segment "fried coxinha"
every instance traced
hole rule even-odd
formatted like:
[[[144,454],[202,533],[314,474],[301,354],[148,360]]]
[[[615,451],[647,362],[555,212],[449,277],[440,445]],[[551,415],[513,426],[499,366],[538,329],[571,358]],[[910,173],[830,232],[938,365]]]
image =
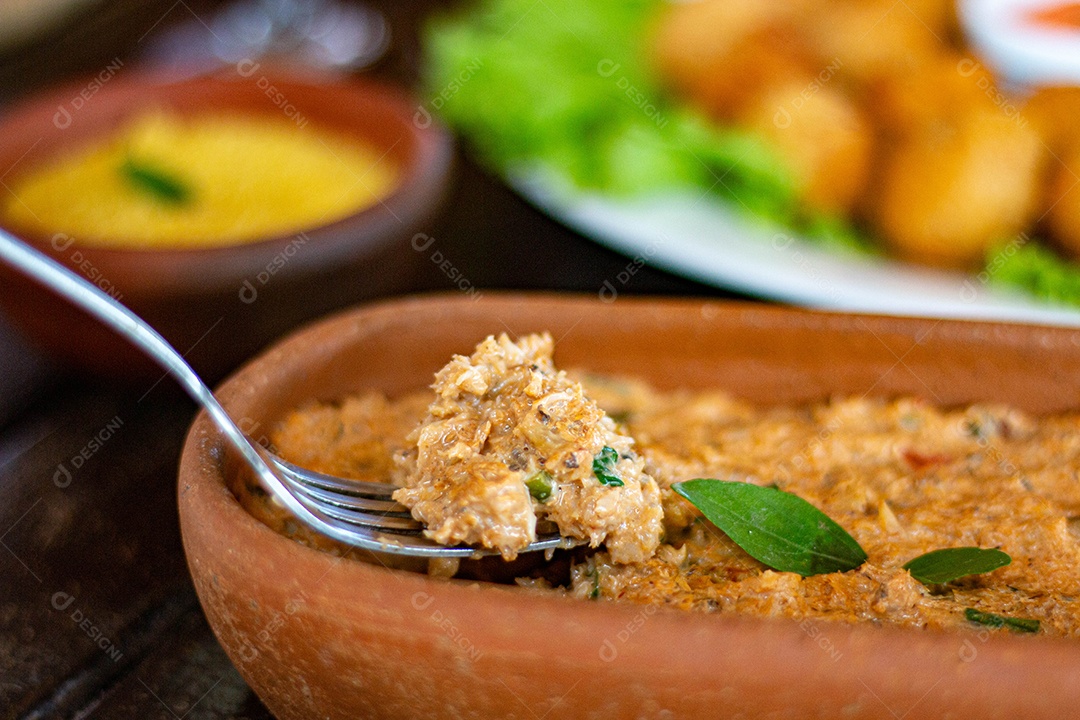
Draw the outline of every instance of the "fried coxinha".
[[[1080,582],[1080,483],[1080,414],[1034,418],[1013,408],[984,404],[943,410],[915,398],[835,398],[800,406],[753,406],[719,390],[661,391],[639,380],[559,371],[554,364],[552,337],[542,333],[517,339],[488,337],[468,356],[456,356],[437,374],[431,388],[391,399],[375,391],[296,409],[280,425],[271,439],[286,458],[319,471],[398,484],[396,497],[411,508],[437,542],[485,545],[512,559],[534,536],[538,523],[552,523],[562,534],[584,541],[567,563],[546,565],[515,581],[520,585],[583,598],[611,599],[697,610],[939,628],[986,626],[1006,631],[1080,636],[1080,606],[1072,599]],[[248,509],[279,530],[326,550],[257,496],[240,493]]]

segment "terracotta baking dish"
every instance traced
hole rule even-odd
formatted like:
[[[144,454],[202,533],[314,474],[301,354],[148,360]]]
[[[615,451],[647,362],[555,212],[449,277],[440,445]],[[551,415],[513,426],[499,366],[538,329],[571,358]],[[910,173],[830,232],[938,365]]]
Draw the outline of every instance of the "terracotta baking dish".
[[[953,634],[692,614],[605,602],[587,602],[485,583],[440,580],[382,566],[374,556],[338,559],[279,536],[244,512],[224,483],[236,471],[215,428],[200,414],[189,433],[180,466],[179,499],[183,539],[191,572],[209,622],[237,668],[278,718],[693,718],[1065,718],[1080,708],[1080,642],[994,632]],[[608,305],[592,297],[488,294],[479,300],[438,295],[362,307],[305,328],[248,364],[221,387],[219,396],[231,413],[258,435],[287,409],[312,398],[332,399],[368,387],[395,393],[425,385],[453,352],[467,352],[487,333],[550,330],[557,339],[556,360],[563,366],[639,375],[662,387],[720,387],[759,403],[803,402],[835,394],[918,395],[943,405],[989,400],[1011,403],[1036,414],[1074,409],[1080,404],[1080,330],[832,314],[719,302],[621,299]]]

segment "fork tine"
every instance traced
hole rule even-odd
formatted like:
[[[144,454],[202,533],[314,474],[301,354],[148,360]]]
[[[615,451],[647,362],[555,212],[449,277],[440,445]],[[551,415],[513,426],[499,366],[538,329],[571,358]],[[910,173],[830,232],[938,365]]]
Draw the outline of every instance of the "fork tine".
[[[468,546],[443,546],[423,536],[423,524],[412,518],[407,508],[391,499],[396,487],[387,483],[376,483],[339,478],[296,466],[264,449],[262,453],[282,480],[283,488],[308,509],[324,527],[317,530],[343,542],[372,551],[421,557],[477,557],[494,553],[491,549]],[[523,551],[550,550],[577,546],[580,541],[549,534],[541,536]]]
[[[410,518],[411,514],[406,507],[396,502],[370,499],[344,495],[316,487],[308,486],[294,480],[290,477],[285,478],[292,489],[309,497],[317,502],[345,509],[374,514],[381,516]]]
[[[277,468],[282,473],[302,484],[345,495],[390,501],[392,494],[396,487],[388,483],[376,483],[358,480],[345,479],[329,475],[297,466],[272,453],[267,450],[266,456]]]
[[[410,517],[406,518],[371,514],[331,505],[324,505],[318,509],[323,514],[349,524],[378,531],[409,534],[419,534],[423,529],[423,525]]]
[[[388,498],[396,487],[383,483],[374,483],[338,478],[297,466],[272,453],[266,452],[293,493],[313,511],[322,516],[353,526],[377,532],[411,535],[420,535],[424,525],[413,519],[407,507]]]
[[[469,546],[446,546],[438,544],[422,535],[423,525],[413,520],[365,514],[318,503],[306,495],[298,494],[298,498],[329,527],[337,531],[331,534],[343,541],[371,551],[430,558],[477,557],[496,553],[491,549]],[[555,535],[543,536],[526,548],[525,552],[571,548],[578,545],[580,541]]]

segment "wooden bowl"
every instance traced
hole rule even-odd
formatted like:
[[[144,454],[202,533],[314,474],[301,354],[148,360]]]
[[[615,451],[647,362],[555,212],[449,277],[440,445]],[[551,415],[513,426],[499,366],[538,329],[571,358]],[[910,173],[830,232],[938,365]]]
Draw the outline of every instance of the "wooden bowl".
[[[189,567],[210,624],[237,668],[273,713],[283,720],[326,718],[706,718],[1060,718],[1073,716],[1080,701],[1080,642],[984,632],[952,633],[704,614],[608,602],[594,603],[493,584],[438,579],[385,567],[364,552],[342,560],[277,535],[245,512],[226,487],[226,476],[237,471],[219,433],[203,413],[189,432],[179,471],[180,520]],[[757,403],[803,403],[836,394],[915,395],[946,405],[993,400],[1040,414],[1076,409],[1080,399],[1080,334],[1077,330],[819,313],[742,304],[681,300],[623,300],[608,305],[593,298],[540,295],[487,295],[476,302],[464,297],[426,297],[362,307],[307,327],[255,359],[220,387],[219,396],[230,413],[259,435],[287,410],[312,398],[331,399],[369,387],[393,394],[426,385],[452,353],[466,353],[488,333],[550,330],[556,339],[556,359],[562,366],[638,375],[663,388],[720,387]]]
[[[400,90],[369,81],[349,80],[241,63],[237,68],[194,77],[124,68],[102,81],[100,77],[59,89],[11,108],[0,120],[0,162],[7,184],[42,161],[99,139],[135,116],[158,108],[184,117],[209,112],[280,118],[284,113],[317,127],[361,139],[394,161],[402,171],[399,185],[388,197],[337,222],[255,242],[194,249],[126,249],[82,247],[65,235],[8,227],[38,249],[88,277],[149,321],[204,374],[217,377],[299,323],[360,300],[412,289],[425,267],[424,258],[408,245],[414,234],[427,226],[443,196],[451,168],[452,146],[448,132],[436,123],[414,123],[416,103]],[[111,332],[66,302],[0,264],[0,305],[25,334],[55,355],[83,369],[114,376],[160,378],[161,371]]]

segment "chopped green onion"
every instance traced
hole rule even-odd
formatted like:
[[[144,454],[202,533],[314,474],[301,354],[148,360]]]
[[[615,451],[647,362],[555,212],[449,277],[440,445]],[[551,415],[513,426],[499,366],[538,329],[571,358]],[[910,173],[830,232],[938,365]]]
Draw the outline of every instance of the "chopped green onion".
[[[544,502],[551,497],[554,487],[552,476],[545,470],[539,470],[524,481],[529,490],[531,496],[538,502]]]
[[[1036,619],[1024,618],[1017,618],[979,611],[973,608],[965,608],[965,618],[971,622],[994,628],[1000,628],[1005,627],[1018,632],[1034,633],[1040,630],[1040,621]]]
[[[608,446],[604,446],[600,452],[594,457],[593,464],[593,472],[598,481],[604,485],[614,487],[620,487],[625,484],[618,476],[614,474],[614,467],[618,461],[619,457],[617,451]]]
[[[128,157],[120,168],[121,173],[125,180],[134,188],[170,205],[181,205],[190,201],[191,191],[185,184],[165,171],[143,162]]]

